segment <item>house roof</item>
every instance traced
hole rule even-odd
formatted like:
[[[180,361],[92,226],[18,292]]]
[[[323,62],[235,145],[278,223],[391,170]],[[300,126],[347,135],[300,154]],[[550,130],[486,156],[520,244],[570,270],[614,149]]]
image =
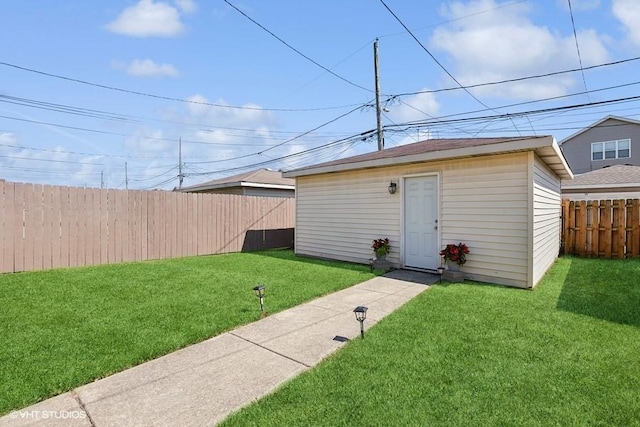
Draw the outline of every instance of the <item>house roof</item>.
[[[629,124],[633,124],[640,125],[640,121],[635,120],[617,116],[609,115],[601,119],[582,129],[575,133],[565,138],[558,143],[561,145],[567,141],[572,139],[585,132],[595,127],[596,127],[609,120],[616,120],[629,123]]]
[[[622,165],[615,165],[576,175],[573,179],[567,180],[562,180],[562,189],[581,189],[608,188],[613,187],[617,188],[628,187],[636,187],[640,186],[640,166]]]
[[[549,167],[557,173],[562,179],[571,179],[573,175],[553,136],[530,136],[528,137],[473,138],[453,139],[433,139],[333,161],[285,172],[283,176],[292,178],[302,176],[358,169],[373,168],[430,161],[527,151],[535,151]]]
[[[290,178],[284,178],[281,172],[265,169],[259,169],[228,177],[210,181],[188,187],[184,187],[177,191],[186,192],[194,192],[212,190],[233,187],[248,187],[267,188],[287,190],[295,190],[295,180]]]

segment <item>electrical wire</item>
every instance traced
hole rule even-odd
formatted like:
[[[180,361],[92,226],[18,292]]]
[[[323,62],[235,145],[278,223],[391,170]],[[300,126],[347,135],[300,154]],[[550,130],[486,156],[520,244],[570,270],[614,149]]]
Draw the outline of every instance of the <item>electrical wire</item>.
[[[333,71],[314,60],[297,49],[285,41],[274,33],[252,18],[244,12],[229,1],[228,0],[224,0],[227,4],[253,23],[276,39],[287,47],[292,50],[296,53],[320,68],[337,78],[357,88],[364,90],[368,92],[373,93],[374,91],[369,88],[364,87],[353,82],[339,75]]]
[[[404,23],[389,7],[383,0],[379,0],[382,4],[387,10],[398,22],[407,32],[420,46],[431,58],[458,86],[462,89],[475,100],[483,106],[487,108],[491,108],[484,103],[474,95],[455,78],[447,69],[424,45]]]
[[[408,92],[392,95],[394,97],[398,97],[415,95],[427,93],[437,93],[460,90],[464,88],[470,89],[489,86],[523,81],[527,80],[547,77],[571,73],[581,71],[581,67],[573,69],[559,71],[547,73],[502,80],[493,82],[488,82],[469,85],[462,87],[454,87],[431,90],[427,90],[412,92]],[[640,56],[616,61],[583,67],[582,70],[590,70],[610,66],[618,65],[629,62],[640,60]]]
[[[361,107],[359,107],[351,110],[322,124],[317,126],[312,129],[302,133],[281,143],[272,146],[258,152],[247,154],[226,159],[210,161],[192,162],[198,164],[213,163],[217,163],[234,160],[238,160],[257,155],[261,155],[276,148],[284,145],[299,139],[313,132],[339,120],[361,109]]]
[[[303,112],[320,111],[347,108],[354,105],[335,106],[314,108],[274,108],[258,107],[238,106],[185,99],[176,98],[167,96],[141,92],[116,87],[87,81],[37,70],[5,62],[0,61],[0,65],[53,78],[91,86],[109,90],[141,96],[183,103],[209,106],[214,107],[221,108],[245,110],[271,111],[278,112]]]
[[[582,79],[584,86],[588,102],[591,101],[588,90],[586,82],[581,54],[578,41],[573,12],[571,0],[567,0],[568,2],[572,26],[575,43],[577,53],[579,62]]]

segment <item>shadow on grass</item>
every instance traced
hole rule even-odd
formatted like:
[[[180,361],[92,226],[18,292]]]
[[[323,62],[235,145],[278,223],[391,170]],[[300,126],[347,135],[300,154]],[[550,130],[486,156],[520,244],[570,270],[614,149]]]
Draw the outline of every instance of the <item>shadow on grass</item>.
[[[368,265],[349,262],[303,256],[295,255],[291,249],[283,249],[281,250],[271,250],[251,252],[252,255],[264,256],[284,260],[309,264],[326,266],[355,271],[363,271],[370,272],[370,266]],[[378,275],[384,272],[381,270],[375,270],[374,273]]]
[[[640,326],[640,264],[640,260],[634,259],[625,260],[587,259],[574,258],[561,290],[558,300],[557,308],[564,311],[585,315],[621,324]]]

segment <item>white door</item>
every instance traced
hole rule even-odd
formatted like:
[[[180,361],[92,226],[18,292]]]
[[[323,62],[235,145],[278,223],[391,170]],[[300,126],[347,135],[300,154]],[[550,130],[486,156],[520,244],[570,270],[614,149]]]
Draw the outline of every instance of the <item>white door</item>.
[[[406,267],[410,267],[426,269],[437,269],[440,265],[440,260],[438,248],[438,241],[437,176],[423,176],[419,177],[406,178],[404,184],[404,262]]]

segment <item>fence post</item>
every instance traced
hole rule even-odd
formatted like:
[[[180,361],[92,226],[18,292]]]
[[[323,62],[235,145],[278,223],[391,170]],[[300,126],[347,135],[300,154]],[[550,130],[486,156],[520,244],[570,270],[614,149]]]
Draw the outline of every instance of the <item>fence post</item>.
[[[627,216],[626,214],[627,222],[627,257],[636,257],[640,255],[640,199],[628,199],[626,203]]]
[[[566,223],[567,236],[566,241],[566,254],[575,254],[575,204],[572,200],[568,204],[567,212],[568,216]]]
[[[591,255],[597,258],[600,256],[600,238],[599,240],[600,232],[600,220],[599,201],[592,201],[588,203],[591,205],[592,221],[592,226]]]

